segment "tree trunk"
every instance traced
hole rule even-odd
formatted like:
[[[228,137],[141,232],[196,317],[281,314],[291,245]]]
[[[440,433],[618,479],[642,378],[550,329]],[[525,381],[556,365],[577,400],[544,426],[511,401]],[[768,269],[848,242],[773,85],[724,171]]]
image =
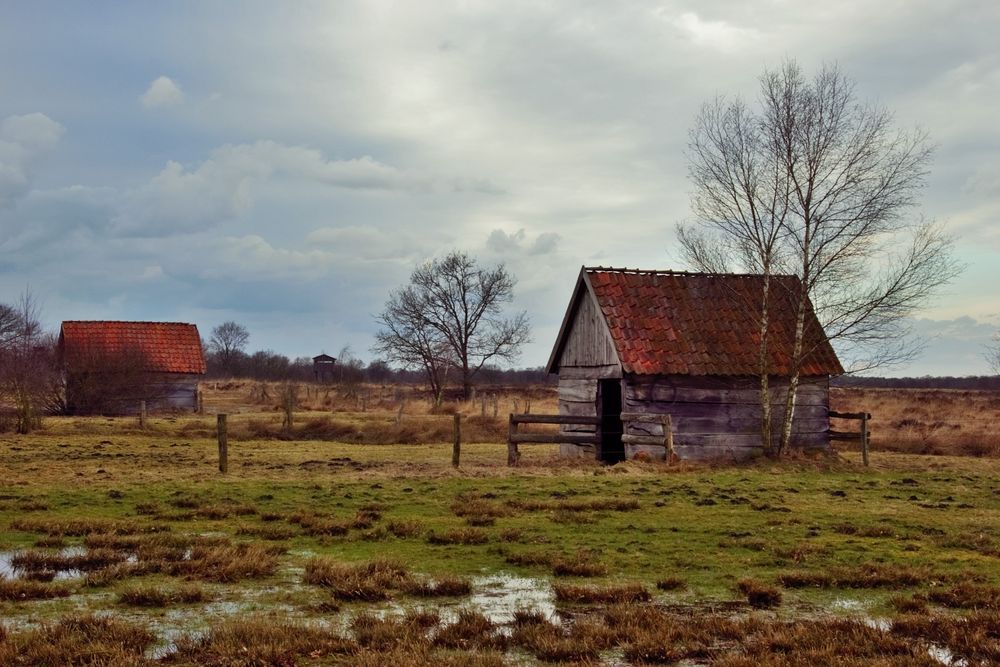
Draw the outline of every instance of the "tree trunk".
[[[800,283],[796,316],[795,336],[792,355],[790,361],[790,368],[789,385],[786,396],[786,401],[780,441],[777,455],[782,456],[789,450],[800,374],[801,361],[803,346],[805,312],[807,307],[807,291],[804,284]]]
[[[772,416],[769,387],[768,346],[769,324],[769,300],[770,278],[769,270],[765,269],[763,280],[761,303],[760,336],[759,353],[760,381],[761,423],[761,435],[764,454],[769,457],[774,456],[773,447]]]

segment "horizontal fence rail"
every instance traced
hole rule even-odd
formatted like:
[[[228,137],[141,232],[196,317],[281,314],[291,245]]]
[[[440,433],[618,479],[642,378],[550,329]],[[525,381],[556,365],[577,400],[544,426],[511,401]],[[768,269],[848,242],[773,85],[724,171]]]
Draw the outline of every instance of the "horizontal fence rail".
[[[555,415],[510,414],[509,420],[508,443],[508,466],[516,466],[520,457],[518,444],[592,444],[596,445],[600,443],[600,435],[576,435],[561,433],[533,433],[519,432],[519,426],[523,424],[590,425],[599,426],[601,421],[599,417]]]

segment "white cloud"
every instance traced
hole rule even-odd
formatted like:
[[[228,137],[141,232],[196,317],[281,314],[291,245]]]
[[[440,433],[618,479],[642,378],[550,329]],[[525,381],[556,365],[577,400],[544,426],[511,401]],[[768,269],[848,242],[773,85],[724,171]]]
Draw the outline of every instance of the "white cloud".
[[[507,233],[498,228],[492,231],[486,241],[486,248],[490,251],[499,255],[524,254],[535,256],[552,253],[557,250],[561,236],[553,232],[544,232],[536,235],[530,243],[525,243],[527,235],[523,227],[512,233]]]
[[[695,45],[707,47],[728,53],[736,51],[759,38],[759,33],[755,30],[735,26],[725,21],[718,21],[704,20],[695,12],[686,12],[671,20],[673,25],[680,29]]]
[[[36,112],[30,114],[6,117],[0,124],[0,139],[18,144],[31,151],[38,152],[49,150],[54,147],[65,131],[64,127],[44,114]]]
[[[63,126],[41,113],[32,113],[27,115],[9,116],[0,123],[0,207],[8,204],[31,189],[31,166],[36,159],[56,145],[64,132]]]
[[[429,181],[382,163],[368,156],[344,160],[329,160],[318,150],[270,141],[260,141],[250,144],[228,145],[215,149],[207,160],[191,169],[171,160],[162,171],[130,197],[116,223],[120,232],[144,236],[160,236],[201,230],[245,214],[254,206],[256,196],[266,183],[283,177],[291,181],[308,182],[349,190],[380,191],[417,189],[428,186]]]
[[[171,78],[165,76],[161,76],[153,80],[145,93],[139,98],[143,106],[148,109],[178,105],[184,102],[184,95],[181,89]]]

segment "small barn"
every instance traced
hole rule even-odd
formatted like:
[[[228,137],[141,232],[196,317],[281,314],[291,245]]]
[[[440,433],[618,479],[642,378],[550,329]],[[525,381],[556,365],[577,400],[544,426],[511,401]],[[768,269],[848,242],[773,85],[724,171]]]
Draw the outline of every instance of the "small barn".
[[[623,425],[621,414],[671,415],[675,454],[682,458],[734,457],[740,460],[761,453],[759,306],[764,277],[757,275],[713,274],[582,267],[547,367],[549,373],[558,373],[559,415],[599,417],[599,425],[562,425],[564,433],[598,437],[598,444],[562,444],[563,455],[595,457],[613,463],[642,451],[662,459],[666,447],[623,444],[622,435],[663,435],[661,424],[631,421]],[[829,378],[844,372],[811,308],[805,322],[806,357],[803,363],[793,426],[792,446],[804,448],[829,448]],[[796,276],[772,276],[768,359],[776,439],[783,414],[795,326]]]
[[[72,414],[133,414],[137,412],[141,401],[145,401],[148,410],[196,410],[198,406],[198,383],[206,368],[200,336],[194,324],[167,322],[92,321],[67,321],[62,323],[59,338],[59,350],[65,381],[67,411]]]

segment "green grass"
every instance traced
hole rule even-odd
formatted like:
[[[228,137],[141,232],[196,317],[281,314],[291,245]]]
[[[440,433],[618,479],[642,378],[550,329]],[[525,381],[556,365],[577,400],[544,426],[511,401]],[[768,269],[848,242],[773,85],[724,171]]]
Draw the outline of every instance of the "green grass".
[[[570,465],[551,460],[551,449],[530,450],[521,469],[506,469],[502,444],[467,447],[462,470],[451,470],[448,445],[374,446],[286,442],[239,443],[231,455],[228,477],[213,470],[213,442],[158,435],[47,435],[0,439],[0,550],[33,549],[41,536],[65,532],[65,545],[81,546],[88,525],[98,531],[161,529],[169,536],[220,535],[276,553],[276,570],[233,580],[198,573],[215,604],[233,603],[261,613],[292,609],[297,618],[326,618],[338,605],[322,587],[303,583],[303,567],[317,556],[352,565],[385,558],[405,564],[415,576],[479,576],[507,572],[563,585],[607,586],[634,583],[642,585],[656,601],[700,605],[747,599],[737,586],[746,579],[781,589],[780,617],[791,619],[814,613],[895,615],[892,596],[920,596],[967,580],[985,588],[1000,586],[1000,462],[876,455],[873,470],[842,461],[810,461],[730,467],[627,464],[609,468],[587,463]],[[69,612],[122,612],[121,595],[140,586],[175,590],[186,582],[183,570],[157,569],[91,589],[70,578],[73,597],[31,601],[0,601],[0,613],[9,629],[59,619]],[[849,573],[874,565],[881,572],[918,572],[917,581],[898,586],[782,588],[778,578],[785,572]],[[553,576],[553,563],[591,558],[599,564],[595,577]],[[347,526],[342,535],[309,534],[309,520]],[[469,533],[486,534],[485,545],[427,538]],[[127,613],[156,627],[156,611],[136,608]],[[534,565],[512,565],[518,554],[549,555]],[[423,604],[400,588],[390,594],[404,605]],[[490,517],[493,522],[470,529],[469,516]],[[409,526],[400,538],[389,529],[393,524]],[[361,603],[347,602],[348,613],[367,608]],[[658,590],[658,580],[682,584]]]

